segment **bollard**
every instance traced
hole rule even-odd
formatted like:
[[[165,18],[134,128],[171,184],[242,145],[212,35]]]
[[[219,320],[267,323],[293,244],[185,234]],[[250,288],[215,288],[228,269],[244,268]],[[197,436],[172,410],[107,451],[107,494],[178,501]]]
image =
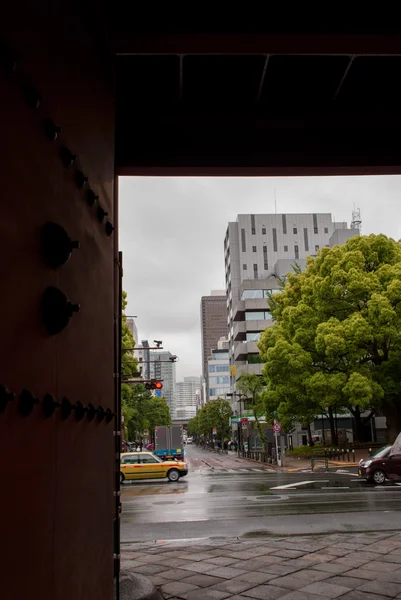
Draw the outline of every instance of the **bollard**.
[[[356,462],[355,455],[355,449],[353,449],[352,452],[353,458],[352,462],[356,463],[354,462]]]

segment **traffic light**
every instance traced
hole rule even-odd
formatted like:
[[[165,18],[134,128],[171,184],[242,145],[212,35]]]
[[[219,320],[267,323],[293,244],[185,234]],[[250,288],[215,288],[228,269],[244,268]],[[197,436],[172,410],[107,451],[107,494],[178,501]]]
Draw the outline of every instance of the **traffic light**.
[[[149,382],[145,383],[145,385],[146,389],[151,390],[161,390],[163,387],[162,381],[152,380]]]

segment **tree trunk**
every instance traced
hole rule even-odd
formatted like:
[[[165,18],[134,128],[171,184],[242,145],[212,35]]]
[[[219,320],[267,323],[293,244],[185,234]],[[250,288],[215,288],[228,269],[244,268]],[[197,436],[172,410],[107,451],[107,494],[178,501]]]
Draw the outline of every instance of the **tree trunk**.
[[[312,447],[314,446],[314,442],[312,438],[311,426],[309,422],[306,427],[307,427],[308,446]]]
[[[390,399],[383,404],[382,411],[383,414],[386,418],[386,425],[388,429],[388,434],[389,438],[388,440],[390,444],[394,443],[396,438],[401,431],[401,399],[397,397]]]
[[[355,422],[355,428],[354,434],[355,432],[355,439],[354,441],[358,442],[362,442],[363,440],[363,425],[362,421],[360,407],[355,405],[355,409],[351,409],[351,413],[353,414]]]
[[[337,446],[338,446],[338,437],[336,429],[335,417],[334,416],[333,407],[328,407],[328,414],[330,426],[331,436],[331,441],[332,445]]]

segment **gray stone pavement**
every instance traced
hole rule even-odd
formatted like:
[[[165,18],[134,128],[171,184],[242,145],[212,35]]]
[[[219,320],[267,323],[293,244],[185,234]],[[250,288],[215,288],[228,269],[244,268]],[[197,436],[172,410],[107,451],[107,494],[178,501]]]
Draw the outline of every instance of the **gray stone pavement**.
[[[340,598],[344,600],[388,600],[394,598],[401,599],[401,531],[378,533],[372,532],[277,538],[180,540],[161,542],[124,544],[122,548],[122,569],[148,576],[160,590],[164,599],[201,600],[248,600],[252,599],[273,600],[323,600]]]

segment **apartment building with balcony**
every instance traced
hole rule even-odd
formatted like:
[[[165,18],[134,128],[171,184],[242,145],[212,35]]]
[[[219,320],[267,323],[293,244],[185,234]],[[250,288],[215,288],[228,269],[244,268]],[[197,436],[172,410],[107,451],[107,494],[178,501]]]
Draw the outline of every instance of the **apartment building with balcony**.
[[[263,331],[273,323],[269,307],[269,295],[280,291],[279,279],[285,276],[295,264],[304,270],[307,257],[316,255],[320,248],[344,243],[348,238],[359,234],[358,229],[348,229],[346,222],[335,223],[330,213],[312,214],[260,214],[238,215],[237,220],[229,223],[224,242],[227,320],[230,365],[236,367],[236,376],[231,378],[231,387],[234,392],[236,383],[243,373],[261,374],[263,366],[260,361],[257,344]]]

